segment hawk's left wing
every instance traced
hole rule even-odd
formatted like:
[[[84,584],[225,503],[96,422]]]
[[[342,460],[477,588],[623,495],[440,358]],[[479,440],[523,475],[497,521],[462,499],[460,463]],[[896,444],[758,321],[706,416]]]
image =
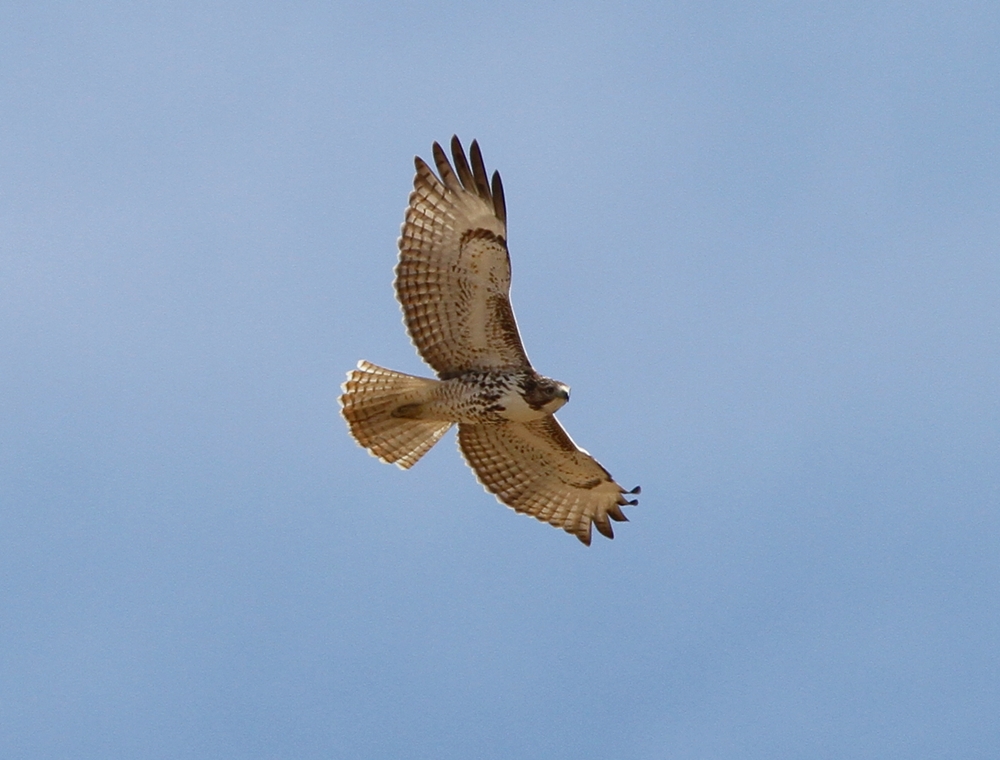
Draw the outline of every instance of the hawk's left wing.
[[[528,368],[529,364],[509,300],[510,264],[506,241],[506,210],[502,185],[498,172],[489,181],[478,143],[471,143],[470,163],[457,137],[452,138],[453,169],[440,145],[434,142],[433,152],[440,179],[424,161],[416,157],[416,175],[399,242],[400,255],[396,271],[395,290],[403,311],[405,326],[421,356],[445,379],[473,370]]]
[[[606,537],[614,538],[610,520],[627,521],[619,507],[638,504],[636,500],[627,500],[623,494],[639,493],[639,488],[626,492],[595,459],[576,445],[554,417],[550,415],[528,423],[509,422],[498,424],[459,424],[458,440],[462,453],[482,484],[503,503],[519,512],[526,513],[575,535],[585,544],[591,544],[591,523]]]

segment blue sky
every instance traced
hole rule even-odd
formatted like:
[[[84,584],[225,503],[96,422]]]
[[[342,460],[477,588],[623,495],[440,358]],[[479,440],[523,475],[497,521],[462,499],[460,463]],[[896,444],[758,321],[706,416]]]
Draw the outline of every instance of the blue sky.
[[[1000,61],[1000,11],[994,3],[561,3],[105,3],[4,4],[0,21],[0,756],[15,758],[832,758],[997,757],[1000,753]],[[573,386],[573,400],[558,416],[624,486],[644,489],[612,543],[596,535],[593,547],[502,507],[475,482],[448,436],[409,473],[382,464],[353,444],[336,409],[340,382],[358,359],[428,375],[405,335],[391,285],[399,229],[417,155],[453,135],[480,141],[489,170],[500,169],[507,192],[514,306],[535,367]]]

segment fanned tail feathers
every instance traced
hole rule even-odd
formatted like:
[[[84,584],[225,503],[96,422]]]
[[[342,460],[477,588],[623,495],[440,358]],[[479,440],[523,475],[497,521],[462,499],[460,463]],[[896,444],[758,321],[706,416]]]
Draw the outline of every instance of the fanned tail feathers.
[[[454,423],[435,420],[422,420],[393,415],[394,411],[406,404],[419,401],[438,381],[413,376],[383,368],[361,360],[355,369],[348,373],[348,379],[342,386],[344,393],[339,399],[344,417],[355,440],[372,454],[385,462],[407,469],[417,462],[448,430]]]

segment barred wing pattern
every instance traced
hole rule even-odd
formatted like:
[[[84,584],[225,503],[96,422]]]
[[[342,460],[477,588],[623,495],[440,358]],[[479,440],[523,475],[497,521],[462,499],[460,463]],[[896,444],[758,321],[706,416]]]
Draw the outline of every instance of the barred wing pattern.
[[[550,412],[567,400],[566,387],[534,372],[525,352],[509,300],[511,273],[507,244],[505,197],[498,172],[488,178],[478,142],[472,141],[468,159],[457,137],[451,139],[452,164],[439,144],[432,145],[436,172],[417,156],[416,174],[401,234],[395,288],[407,330],[419,354],[437,373],[439,380],[422,379],[363,362],[349,374],[340,403],[352,436],[375,456],[405,468],[414,465],[456,421],[460,450],[482,484],[504,504],[572,533],[589,546],[593,527],[613,539],[612,521],[627,520],[620,507],[638,503],[625,497],[640,490],[625,491],[595,459],[576,445]],[[544,387],[562,394],[547,396]]]
[[[440,145],[435,142],[433,152],[440,179],[421,158],[415,158],[416,174],[401,234],[395,286],[408,333],[421,356],[444,380],[471,369],[516,369],[530,367],[509,301],[510,265],[506,242],[506,209],[500,175],[495,172],[490,183],[477,141],[471,144],[469,165],[458,137],[453,137],[451,145],[455,166],[454,171]]]
[[[626,492],[594,458],[576,445],[554,417],[550,416],[528,423],[476,424],[459,424],[458,438],[461,451],[483,485],[503,503],[519,512],[525,513],[575,535],[587,546],[591,543],[591,523],[607,538],[614,538],[610,521],[628,521],[619,507],[638,504],[636,500],[626,500],[624,494],[639,494],[639,488]]]

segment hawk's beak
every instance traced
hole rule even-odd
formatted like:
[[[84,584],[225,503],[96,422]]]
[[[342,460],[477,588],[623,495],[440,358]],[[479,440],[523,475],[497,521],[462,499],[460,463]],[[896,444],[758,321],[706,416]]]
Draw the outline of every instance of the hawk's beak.
[[[569,386],[564,385],[560,385],[558,389],[557,396],[562,399],[566,402],[568,402],[570,397],[570,390]]]

